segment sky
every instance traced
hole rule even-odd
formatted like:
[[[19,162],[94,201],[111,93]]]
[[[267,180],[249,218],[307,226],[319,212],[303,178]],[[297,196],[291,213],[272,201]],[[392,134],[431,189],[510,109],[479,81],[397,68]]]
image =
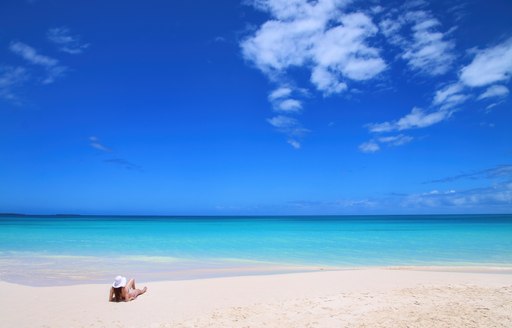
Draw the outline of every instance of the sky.
[[[0,211],[32,214],[239,215],[465,214],[512,213],[512,4],[509,0],[399,1],[316,0],[122,1],[4,0],[0,3]]]

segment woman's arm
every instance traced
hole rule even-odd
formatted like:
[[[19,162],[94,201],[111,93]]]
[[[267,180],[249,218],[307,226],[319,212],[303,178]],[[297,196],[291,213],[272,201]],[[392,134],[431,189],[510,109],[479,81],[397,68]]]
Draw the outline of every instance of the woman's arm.
[[[113,302],[114,300],[114,291],[113,287],[111,287],[109,293],[109,302]]]

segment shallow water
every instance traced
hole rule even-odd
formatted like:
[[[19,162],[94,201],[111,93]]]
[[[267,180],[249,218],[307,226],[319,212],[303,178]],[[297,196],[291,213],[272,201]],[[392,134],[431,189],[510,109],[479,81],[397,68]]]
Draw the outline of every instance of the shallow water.
[[[120,273],[155,280],[298,271],[326,267],[395,266],[460,266],[464,265],[506,267],[512,267],[512,215],[448,215],[444,216],[366,216],[250,217],[120,217],[105,216],[51,217],[0,217],[0,280],[36,285],[43,284],[63,284],[81,282],[98,282]]]

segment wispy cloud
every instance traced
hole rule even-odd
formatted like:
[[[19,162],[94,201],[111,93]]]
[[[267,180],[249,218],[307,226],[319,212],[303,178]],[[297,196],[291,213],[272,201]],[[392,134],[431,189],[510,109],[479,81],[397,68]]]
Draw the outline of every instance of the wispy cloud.
[[[441,108],[428,111],[414,106],[410,113],[409,113],[397,120],[378,123],[372,123],[365,125],[369,132],[375,135],[379,135],[383,133],[394,133],[409,130],[424,128],[437,124],[450,118],[455,113],[456,109],[450,109],[451,106],[441,106]],[[387,144],[391,146],[401,146],[409,143],[414,140],[414,137],[408,135],[400,134],[398,135],[374,137],[371,141],[359,146],[359,150],[363,152],[370,153],[380,150],[378,143],[383,144]],[[368,151],[368,149],[372,149],[374,151]],[[373,147],[368,148],[369,144]]]
[[[89,138],[90,144],[90,146],[94,148],[108,153],[112,152],[112,149],[102,144],[99,139],[95,136],[90,136]]]
[[[296,119],[291,117],[282,115],[278,115],[267,120],[270,124],[276,128],[290,137],[299,138],[310,132],[308,129],[304,128],[300,122]]]
[[[143,171],[141,166],[121,157],[117,156],[111,147],[106,146],[105,144],[101,142],[99,138],[95,136],[91,136],[87,139],[89,139],[89,145],[93,148],[98,150],[106,154],[111,154],[112,158],[108,158],[103,160],[104,163],[115,165],[122,168],[129,170]]]
[[[458,74],[458,78],[438,86],[432,90],[431,102],[414,106],[397,118],[364,125],[373,136],[358,148],[364,152],[376,152],[384,146],[403,145],[413,141],[412,135],[394,142],[385,140],[394,137],[379,135],[429,127],[448,120],[468,102],[476,100],[492,100],[492,104],[485,104],[488,109],[497,105],[510,94],[506,84],[512,75],[512,38],[491,47],[467,52],[474,58],[466,65],[456,64],[457,60],[465,58],[457,54],[454,36],[457,26],[444,26],[440,19],[429,9],[430,3],[422,0],[409,1],[399,7],[373,5],[365,9],[349,8],[350,0],[320,0],[316,1],[298,0],[248,0],[255,8],[268,14],[270,18],[255,29],[240,44],[243,57],[267,76],[275,85],[275,89],[269,93],[268,99],[273,109],[283,117],[293,118],[296,126],[300,125],[295,115],[302,113],[306,105],[297,88],[292,76],[298,69],[307,74],[312,87],[325,96],[358,90],[361,83],[379,79],[392,62],[387,62],[382,55],[397,51],[395,58],[405,62],[409,70],[424,78],[436,78],[447,73]],[[457,14],[460,19],[465,6],[457,5],[448,8],[449,16]],[[276,126],[275,121],[271,119],[267,121],[289,137],[291,130]],[[390,47],[385,53],[382,48],[383,43],[379,36],[384,37]]]
[[[459,174],[425,182],[425,184],[441,183],[449,186],[443,190],[437,189],[421,193],[415,193],[401,196],[400,201],[400,205],[407,208],[412,208],[416,207],[437,209],[446,208],[456,208],[458,211],[476,209],[481,210],[483,208],[489,209],[493,208],[502,209],[506,208],[510,209],[512,205],[512,165],[506,164],[471,172]],[[476,188],[464,189],[456,188],[454,183],[463,180],[481,181],[482,186]]]
[[[58,60],[40,54],[39,55],[35,49],[21,42],[12,42],[9,47],[11,51],[19,55],[32,64],[48,67],[56,66],[58,64]]]
[[[512,38],[511,38],[499,44],[482,50],[472,51],[474,57],[471,63],[462,67],[459,72],[459,80],[440,89],[436,93],[432,104],[442,109],[446,109],[458,106],[473,98],[480,100],[503,98],[507,97],[509,93],[509,89],[505,86],[497,83],[508,82],[512,74]],[[497,105],[497,102],[488,106],[488,109]],[[481,93],[478,97],[474,96],[475,93]],[[480,88],[488,86],[485,91]]]
[[[390,44],[397,46],[401,49],[401,53],[400,57],[405,60],[411,70],[427,75],[439,75],[447,73],[451,68],[456,57],[454,52],[455,44],[454,40],[449,37],[449,32],[442,33],[442,25],[438,19],[434,17],[432,13],[424,8],[426,4],[422,3],[410,4],[413,2],[409,2],[405,6],[392,10],[379,24],[380,29],[386,37]]]
[[[418,128],[424,128],[448,119],[453,113],[453,111],[443,110],[434,111],[428,112],[415,106],[410,113],[395,121],[379,123],[373,123],[366,125],[371,132],[376,133],[387,132],[400,131]]]
[[[449,207],[457,208],[458,211],[471,209],[473,208],[478,209],[485,208],[487,209],[495,207],[502,208],[510,208],[512,205],[512,181],[489,186],[458,191],[454,190],[442,191],[434,190],[429,192],[418,194],[412,194],[403,198],[400,206],[407,207],[418,207],[438,209]]]
[[[288,112],[288,113],[301,111],[302,107],[302,103],[299,99],[293,98],[293,93],[298,94],[297,90],[289,86],[281,86],[274,90],[269,94],[268,99],[271,103],[275,111]]]
[[[440,211],[450,213],[480,213],[485,210],[491,213],[509,212],[512,207],[512,165],[499,165],[490,168],[436,180],[448,184],[442,188],[407,193],[395,192],[383,195],[360,199],[356,198],[348,198],[330,201],[312,201],[306,200],[294,201],[287,204],[296,208],[317,213],[323,211],[338,213],[338,210],[356,210],[364,213],[388,211],[392,209],[394,213],[439,213]],[[462,179],[481,180],[481,186],[470,188],[461,188],[452,183]]]
[[[411,129],[425,128],[444,121],[452,117],[461,105],[471,100],[503,99],[508,96],[509,90],[506,86],[496,83],[507,82],[512,74],[512,38],[497,45],[485,49],[473,51],[473,58],[471,62],[460,69],[459,79],[438,89],[434,94],[432,102],[426,111],[415,106],[411,112],[396,120],[379,123],[372,123],[365,125],[371,133],[378,133],[400,131]],[[487,110],[496,106],[501,102],[495,102],[487,106]],[[487,89],[481,90],[487,85]],[[435,23],[431,22],[426,25]]]
[[[9,47],[12,52],[20,56],[30,64],[40,66],[44,68],[46,72],[46,77],[42,81],[43,84],[49,84],[54,82],[58,78],[63,76],[67,70],[67,67],[60,65],[58,60],[41,54],[37,52],[34,48],[24,43],[20,42],[12,42]]]
[[[482,209],[491,213],[509,212],[512,207],[512,182],[505,182],[494,185],[461,190],[448,189],[442,190],[436,189],[424,192],[412,193],[405,194],[401,193],[394,193],[387,196],[375,197],[367,199],[343,199],[336,201],[295,201],[288,204],[301,210],[309,210],[316,213],[323,211],[331,211],[338,214],[340,210],[359,211],[366,213],[388,211],[392,209],[393,213],[439,213],[440,211],[458,213],[481,213]]]
[[[291,95],[292,91],[292,90],[290,87],[286,86],[281,86],[270,93],[268,97],[269,101],[275,101],[280,99],[287,98]]]
[[[450,68],[455,59],[453,52],[455,45],[454,41],[449,39],[442,33],[436,30],[441,26],[439,21],[431,16],[428,12],[422,11],[418,11],[407,14],[409,20],[415,22],[412,27],[413,35],[413,42],[407,45],[402,56],[407,61],[409,66],[414,70],[430,75],[436,75],[445,74]]]
[[[376,138],[370,140],[359,145],[359,150],[364,153],[374,153],[381,150],[381,145],[390,146],[401,146],[411,142],[414,138],[410,136],[402,134],[395,135],[383,136]]]
[[[466,85],[470,87],[481,87],[500,82],[504,82],[510,80],[512,73],[512,38],[509,39],[495,46],[485,49],[476,51],[473,61],[468,65],[462,68],[460,72],[460,80]]]
[[[142,167],[127,160],[122,158],[114,158],[110,159],[105,159],[104,162],[107,163],[119,166],[125,169],[129,170],[133,170],[142,171]]]
[[[493,85],[486,89],[478,98],[479,100],[491,98],[500,98],[508,96],[509,92],[508,88],[502,85]]]
[[[282,115],[278,115],[271,118],[267,119],[268,123],[270,124],[278,130],[288,136],[288,142],[293,148],[298,149],[301,147],[300,141],[298,139],[302,138],[310,130],[305,129],[298,120],[292,117]]]
[[[464,85],[458,82],[450,84],[437,91],[434,96],[433,102],[432,102],[434,106],[440,106],[441,110],[445,110],[450,108],[455,107],[463,103],[471,97],[464,92]]]
[[[438,106],[442,109],[445,109],[458,106],[472,98],[479,100],[502,98],[508,97],[509,89],[500,83],[509,81],[512,74],[512,38],[511,38],[499,44],[482,50],[472,51],[474,57],[471,63],[462,67],[459,72],[459,80],[437,91],[434,97],[433,105]],[[497,105],[499,103],[493,103],[486,108],[488,109]],[[484,91],[480,88],[488,86]],[[481,93],[476,97],[475,93]]]
[[[22,67],[15,67],[5,66],[0,68],[0,98],[9,101],[13,103],[19,103],[20,100],[16,92],[16,90],[20,87],[27,81],[29,77],[28,73],[26,69]]]
[[[414,138],[410,136],[402,134],[397,135],[381,137],[378,138],[378,141],[382,143],[388,144],[394,146],[399,146],[404,145],[412,141]]]
[[[293,139],[289,139],[287,142],[294,148],[296,149],[300,149],[301,147],[301,143],[298,141]]]
[[[43,54],[28,44],[18,41],[14,41],[10,43],[8,48],[11,52],[20,57],[26,62],[26,65],[20,66],[0,66],[0,98],[7,100],[11,103],[19,105],[26,102],[19,97],[19,90],[29,82],[34,82],[38,84],[50,84],[63,77],[69,71],[68,67],[62,65],[58,59]],[[51,29],[47,32],[47,38],[52,42],[58,45],[60,50],[68,53],[75,54],[80,53],[90,45],[81,43],[79,36],[75,36],[71,35],[69,29],[62,27]],[[30,67],[39,67],[33,69]]]
[[[378,203],[375,201],[368,199],[338,199],[340,200],[328,201],[312,201],[302,200],[289,202],[288,205],[301,209],[310,209],[314,210],[323,209],[337,209],[335,210],[344,209],[367,209],[375,207]]]
[[[471,180],[484,179],[494,179],[498,178],[503,179],[512,179],[512,165],[498,165],[498,166],[481,170],[468,173],[465,173],[439,179],[429,181],[426,183],[444,183],[467,179]]]
[[[59,27],[55,28],[48,29],[47,36],[48,40],[56,44],[59,50],[66,53],[71,54],[80,54],[86,49],[90,46],[90,44],[82,42],[79,35],[72,35],[70,30],[65,27]]]
[[[371,141],[365,142],[359,145],[359,149],[361,152],[368,153],[374,153],[380,150],[380,147],[378,143],[373,140],[369,140]]]

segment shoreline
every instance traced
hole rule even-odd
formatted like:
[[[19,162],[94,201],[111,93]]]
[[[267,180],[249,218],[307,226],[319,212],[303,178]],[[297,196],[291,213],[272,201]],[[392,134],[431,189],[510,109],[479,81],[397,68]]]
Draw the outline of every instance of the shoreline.
[[[366,326],[381,327],[397,326],[424,327],[440,326],[447,327],[504,327],[512,325],[512,274],[484,273],[445,272],[403,269],[367,269],[345,270],[230,277],[152,282],[143,281],[135,277],[139,287],[148,286],[148,292],[135,301],[128,303],[109,303],[106,298],[110,283],[51,287],[30,287],[0,281],[3,294],[0,309],[0,314],[6,326],[27,327],[185,327],[303,327],[309,325],[315,327],[347,326],[352,327]]]
[[[136,270],[124,270],[130,266],[135,267],[142,261],[134,260],[134,257],[126,257],[129,261],[120,266],[116,266],[116,272],[105,268],[100,271],[93,270],[87,271],[83,269],[86,264],[78,261],[71,261],[63,265],[58,265],[51,269],[45,268],[44,275],[34,276],[38,274],[32,270],[27,270],[23,273],[9,272],[8,270],[0,271],[0,282],[3,282],[32,287],[51,287],[100,284],[107,281],[117,274],[133,276],[140,280],[153,283],[157,282],[180,281],[258,276],[267,276],[302,273],[355,271],[376,270],[389,271],[406,271],[462,273],[503,274],[512,275],[512,265],[486,265],[473,263],[469,265],[460,264],[434,265],[428,264],[424,265],[352,266],[306,265],[283,264],[254,261],[246,261],[234,259],[220,259],[198,267],[190,266],[184,266],[172,267],[176,263],[163,261],[166,267],[151,267],[146,265]],[[56,258],[68,260],[76,260],[76,257],[58,256],[48,256],[48,258]],[[98,261],[101,257],[84,257],[89,261]],[[200,260],[192,263],[202,263]],[[156,265],[159,262],[151,262]],[[225,265],[229,262],[233,265]]]
[[[97,262],[104,258],[91,256],[85,257],[87,263],[77,261],[75,256],[48,256],[47,258],[65,260],[52,266],[45,262],[45,267],[42,273],[32,269],[28,263],[25,268],[12,269],[12,263],[3,263],[4,268],[0,273],[0,282],[4,282],[34,287],[48,287],[101,284],[108,281],[114,276],[118,274],[133,276],[140,280],[151,282],[182,281],[236,277],[278,275],[300,273],[377,270],[392,271],[447,272],[495,274],[512,274],[512,265],[488,265],[472,263],[468,264],[426,265],[352,266],[305,265],[284,264],[234,259],[219,259],[203,262],[198,260],[187,262],[148,261],[143,257],[126,257],[127,261],[120,265],[116,263],[108,268],[104,262],[94,269],[90,267],[91,263]],[[111,271],[112,267],[116,267],[116,271]]]

